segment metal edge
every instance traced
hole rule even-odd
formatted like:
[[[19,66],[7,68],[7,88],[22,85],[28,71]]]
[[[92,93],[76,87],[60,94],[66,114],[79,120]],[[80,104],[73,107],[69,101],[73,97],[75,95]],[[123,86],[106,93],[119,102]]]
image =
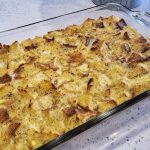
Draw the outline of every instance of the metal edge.
[[[101,114],[77,127],[64,134],[42,146],[36,149],[37,150],[44,150],[51,149],[65,142],[79,134],[94,126],[105,119],[125,109],[134,104],[139,102],[144,99],[149,97],[150,95],[150,90],[149,90],[145,92],[144,92],[141,94],[121,104],[106,112],[102,114]]]

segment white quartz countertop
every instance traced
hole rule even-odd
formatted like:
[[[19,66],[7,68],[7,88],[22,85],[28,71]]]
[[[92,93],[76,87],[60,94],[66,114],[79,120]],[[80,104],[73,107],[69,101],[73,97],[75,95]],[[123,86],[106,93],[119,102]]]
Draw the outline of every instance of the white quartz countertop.
[[[54,149],[57,150],[113,150],[150,150],[150,98],[142,101],[117,114],[106,120],[94,127],[79,135],[65,143]],[[38,21],[56,16],[63,14],[83,9],[90,7],[95,5],[89,0],[0,0],[0,31],[6,30],[20,26]]]
[[[0,0],[0,31],[1,31],[19,26],[20,26],[31,23],[41,20],[49,18],[63,14],[79,10],[84,9],[88,7],[94,6],[94,4],[90,1],[92,0]]]

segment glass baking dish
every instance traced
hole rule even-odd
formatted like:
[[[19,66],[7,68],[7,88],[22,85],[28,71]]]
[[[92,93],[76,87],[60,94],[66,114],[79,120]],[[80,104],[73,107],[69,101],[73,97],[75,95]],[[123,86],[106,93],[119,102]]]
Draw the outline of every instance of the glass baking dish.
[[[141,13],[139,12],[134,12],[129,10],[123,6],[113,3],[109,3],[101,6],[97,6],[89,8],[75,12],[67,14],[44,20],[37,22],[12,29],[5,31],[0,32],[0,43],[10,44],[11,43],[17,40],[17,41],[21,41],[26,39],[30,37],[30,38],[34,38],[36,36],[41,36],[45,34],[49,31],[54,30],[65,28],[67,26],[74,24],[80,24],[85,20],[88,18],[92,18],[95,19],[101,17],[99,16],[107,17],[113,15],[117,16],[121,18],[124,18],[127,23],[128,24],[137,29],[140,33],[149,38],[150,38],[150,30],[149,23],[145,20],[141,18]],[[120,111],[150,96],[150,90],[148,90],[134,98],[118,106],[107,112],[97,116],[76,128],[64,134],[59,137],[40,147],[38,150],[42,150],[51,149],[64,142],[77,135],[95,125],[103,120]]]

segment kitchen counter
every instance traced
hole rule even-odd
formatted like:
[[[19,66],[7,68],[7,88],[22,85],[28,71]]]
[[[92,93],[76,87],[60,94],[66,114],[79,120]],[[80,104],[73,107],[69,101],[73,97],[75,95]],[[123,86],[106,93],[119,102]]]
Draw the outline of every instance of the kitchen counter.
[[[140,149],[149,150],[150,148],[150,97],[121,112],[104,121],[96,126],[81,134],[72,139],[56,148],[54,150],[108,150],[112,149],[119,150],[142,150]],[[1,31],[13,28],[45,19],[59,15],[83,9],[90,7],[95,5],[89,0],[25,0],[0,0],[0,31]]]
[[[90,1],[92,0],[0,0],[0,31],[1,31],[19,26],[20,26],[31,23],[41,20],[49,18],[63,14],[79,10],[84,9],[95,5]]]
[[[67,13],[72,12],[90,7],[95,6],[92,2],[91,0],[0,0],[0,31],[1,31],[13,28],[20,26],[38,21],[56,16]],[[137,8],[137,9],[147,11],[150,13],[150,4],[150,0],[146,0],[149,1],[149,2],[146,6]]]

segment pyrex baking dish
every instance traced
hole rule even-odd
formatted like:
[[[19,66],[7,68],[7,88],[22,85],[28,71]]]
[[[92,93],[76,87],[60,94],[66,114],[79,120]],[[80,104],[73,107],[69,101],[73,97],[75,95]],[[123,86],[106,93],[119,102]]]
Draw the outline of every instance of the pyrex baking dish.
[[[102,6],[98,6],[72,13],[63,15],[58,17],[52,18],[42,21],[41,21],[13,29],[12,29],[8,31],[4,31],[0,33],[0,42],[8,44],[13,42],[13,41],[17,40],[21,41],[27,38],[32,38],[36,35],[40,36],[51,30],[60,29],[72,24],[81,24],[85,19],[90,18],[97,18],[100,16],[106,17],[111,15],[115,15],[126,20],[126,22],[135,28],[141,33],[145,36],[150,37],[150,30],[149,25],[146,21],[142,22],[143,19],[138,16],[138,13],[129,11],[127,9],[120,5],[111,3],[112,4],[107,4]],[[148,97],[150,95],[150,91],[146,91],[138,96],[124,103],[105,113],[96,117],[76,128],[70,131],[56,139],[53,140],[39,148],[40,149],[50,149],[65,141],[78,134],[93,126],[99,122],[131,105],[139,101],[144,98]]]

